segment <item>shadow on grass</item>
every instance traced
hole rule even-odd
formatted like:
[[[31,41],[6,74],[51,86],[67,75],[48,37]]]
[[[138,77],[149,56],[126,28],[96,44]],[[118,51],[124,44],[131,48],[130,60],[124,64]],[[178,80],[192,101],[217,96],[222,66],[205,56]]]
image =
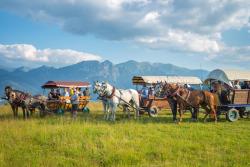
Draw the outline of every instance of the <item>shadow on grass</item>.
[[[42,117],[39,116],[38,112],[34,113],[27,121],[32,120],[36,120],[39,124],[43,124],[45,123],[53,125],[56,124],[67,124],[75,122],[80,123],[106,124],[121,124],[125,123],[154,124],[176,124],[173,120],[171,112],[167,110],[165,110],[160,113],[159,113],[158,117],[150,117],[145,113],[135,120],[134,118],[134,114],[132,112],[130,119],[120,111],[119,110],[116,114],[116,120],[115,122],[104,120],[104,116],[102,112],[103,111],[96,111],[88,113],[81,113],[83,112],[78,113],[77,119],[73,121],[73,119],[70,112],[67,112],[62,115],[58,114],[53,114]],[[14,119],[11,110],[7,112],[0,113],[0,121],[22,120],[23,120],[22,112],[19,111],[19,115],[18,118]],[[191,122],[191,117],[190,113],[186,113],[185,112],[184,117],[182,122],[185,123],[197,123],[192,121]],[[220,122],[227,122],[226,118],[225,120],[225,115],[221,115],[219,120],[217,121]],[[196,122],[203,123],[203,120],[204,114],[200,113],[199,116],[199,120]],[[243,118],[238,121],[250,121],[250,119],[248,118]],[[211,120],[209,120],[205,123],[212,123],[215,121]]]

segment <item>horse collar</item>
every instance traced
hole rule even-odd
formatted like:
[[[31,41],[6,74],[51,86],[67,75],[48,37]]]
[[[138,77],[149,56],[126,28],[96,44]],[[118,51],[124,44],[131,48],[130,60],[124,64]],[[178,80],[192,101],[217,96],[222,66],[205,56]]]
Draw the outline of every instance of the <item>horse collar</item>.
[[[179,93],[178,94],[180,87],[178,86],[176,90],[171,94],[172,97],[178,95]]]
[[[115,93],[115,89],[116,90],[114,86],[113,87],[111,95],[105,97],[109,99],[110,99],[114,97]]]

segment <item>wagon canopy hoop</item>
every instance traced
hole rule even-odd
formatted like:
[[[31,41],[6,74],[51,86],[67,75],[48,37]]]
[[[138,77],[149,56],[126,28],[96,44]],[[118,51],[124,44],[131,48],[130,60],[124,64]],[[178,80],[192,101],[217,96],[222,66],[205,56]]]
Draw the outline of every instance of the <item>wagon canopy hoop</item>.
[[[231,87],[233,87],[231,81],[239,80],[244,81],[250,81],[250,71],[234,70],[230,70],[216,69],[212,71],[211,71],[208,76],[204,83],[208,84],[209,82],[214,80],[216,81],[220,81],[230,86]]]
[[[133,84],[136,85],[153,84],[157,84],[159,82],[175,83],[184,84],[192,84],[197,85],[202,84],[202,82],[198,77],[188,76],[134,76],[132,79]]]

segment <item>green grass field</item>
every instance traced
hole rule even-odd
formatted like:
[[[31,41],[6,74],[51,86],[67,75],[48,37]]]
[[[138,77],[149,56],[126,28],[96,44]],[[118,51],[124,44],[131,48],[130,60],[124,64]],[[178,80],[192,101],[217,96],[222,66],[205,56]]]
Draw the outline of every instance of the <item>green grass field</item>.
[[[193,123],[188,121],[189,116],[187,113],[183,123],[179,125],[172,122],[170,112],[164,111],[156,118],[149,118],[146,114],[138,120],[123,118],[121,112],[119,112],[115,123],[109,122],[102,120],[102,109],[99,103],[90,103],[91,114],[87,115],[80,112],[76,121],[72,120],[69,113],[63,116],[54,115],[43,118],[39,118],[38,114],[33,115],[29,120],[24,121],[20,110],[19,115],[20,119],[14,120],[9,106],[1,106],[0,111],[0,166],[9,166],[13,167],[24,166],[107,166],[190,166],[250,166],[250,119],[243,119],[233,123],[228,122],[223,118],[216,124],[212,122],[204,123],[203,122]],[[201,113],[199,117],[204,117]]]

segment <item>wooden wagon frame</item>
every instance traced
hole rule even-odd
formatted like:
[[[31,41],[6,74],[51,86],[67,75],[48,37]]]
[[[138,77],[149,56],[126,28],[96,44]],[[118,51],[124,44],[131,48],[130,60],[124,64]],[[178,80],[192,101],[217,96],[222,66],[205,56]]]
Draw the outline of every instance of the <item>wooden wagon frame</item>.
[[[72,97],[68,96],[61,96],[57,99],[48,99],[46,103],[46,106],[50,113],[51,112],[58,112],[71,111],[72,107],[72,105],[70,99]],[[85,88],[90,87],[90,86],[89,82],[84,82],[66,81],[49,81],[42,85],[43,90],[44,89],[53,89],[72,88]],[[89,102],[90,98],[90,96],[79,96],[79,102],[78,111],[88,111],[90,110],[86,107]]]

